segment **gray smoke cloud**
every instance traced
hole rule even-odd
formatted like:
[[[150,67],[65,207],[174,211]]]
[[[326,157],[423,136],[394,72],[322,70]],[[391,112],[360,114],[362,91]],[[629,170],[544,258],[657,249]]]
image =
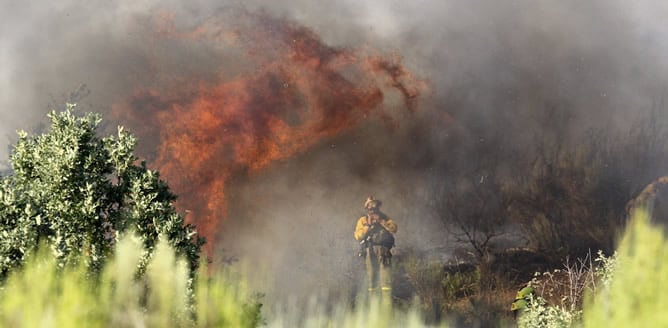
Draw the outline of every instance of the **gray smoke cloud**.
[[[409,1],[380,0],[310,1],[148,1],[2,1],[0,19],[0,160],[5,163],[17,129],[33,130],[51,106],[61,105],[83,83],[91,93],[79,101],[83,107],[104,113],[139,87],[154,84],[165,70],[188,72],[192,76],[215,78],[215,65],[220,59],[239,60],[238,54],[229,54],[219,47],[184,43],[156,47],[151,38],[152,21],[161,10],[173,13],[175,23],[187,29],[232,8],[242,7],[293,20],[316,31],[328,45],[340,47],[371,47],[399,54],[412,72],[430,81],[430,94],[422,98],[420,112],[402,120],[400,129],[390,132],[383,126],[373,122],[345,136],[338,137],[253,176],[241,175],[230,182],[230,211],[215,260],[230,255],[248,259],[271,274],[270,288],[282,295],[302,295],[357,282],[361,266],[357,261],[351,233],[365,197],[371,193],[385,201],[384,210],[399,223],[397,252],[410,249],[431,249],[448,246],[449,238],[428,204],[436,169],[446,164],[453,167],[470,165],[479,156],[473,152],[479,143],[495,139],[507,148],[522,151],[544,126],[537,122],[549,108],[565,112],[569,123],[565,130],[553,131],[566,140],[593,126],[624,130],[637,118],[654,109],[657,120],[667,120],[663,98],[668,82],[668,24],[668,4],[660,1],[533,1],[431,0]],[[452,135],[458,136],[453,147]]]

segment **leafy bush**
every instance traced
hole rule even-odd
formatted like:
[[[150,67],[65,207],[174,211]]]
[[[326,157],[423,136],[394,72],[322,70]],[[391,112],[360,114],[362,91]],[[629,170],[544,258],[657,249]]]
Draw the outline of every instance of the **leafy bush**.
[[[82,259],[92,270],[99,270],[121,234],[129,228],[138,232],[145,250],[142,256],[140,270],[144,269],[156,244],[159,234],[163,234],[178,253],[188,259],[190,267],[194,269],[199,261],[199,250],[204,241],[196,235],[194,227],[185,224],[182,216],[177,213],[172,204],[176,197],[157,173],[148,169],[144,163],[136,165],[137,158],[133,155],[136,139],[119,126],[117,136],[101,138],[96,135],[101,119],[98,114],[88,113],[81,116],[75,115],[72,104],[66,110],[60,113],[50,112],[51,127],[50,132],[31,137],[25,132],[19,132],[19,139],[11,154],[12,175],[0,178],[0,275],[0,280],[12,269],[22,264],[40,240],[45,241],[62,266],[67,260]]]

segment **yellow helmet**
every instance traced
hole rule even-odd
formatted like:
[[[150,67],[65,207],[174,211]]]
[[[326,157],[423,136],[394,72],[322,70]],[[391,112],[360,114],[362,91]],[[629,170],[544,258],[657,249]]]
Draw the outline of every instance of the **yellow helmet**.
[[[376,199],[372,196],[368,196],[364,204],[364,208],[367,209],[376,208],[380,207],[382,203],[381,201]]]

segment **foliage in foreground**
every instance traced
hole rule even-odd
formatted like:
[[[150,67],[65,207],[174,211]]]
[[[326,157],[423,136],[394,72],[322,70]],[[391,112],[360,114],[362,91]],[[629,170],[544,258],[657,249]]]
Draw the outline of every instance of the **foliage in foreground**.
[[[117,136],[97,137],[97,131],[102,119],[92,112],[79,115],[73,111],[74,105],[68,105],[68,109],[60,113],[52,112],[48,115],[51,125],[48,132],[33,137],[22,131],[11,155],[12,174],[0,178],[0,281],[11,270],[22,265],[40,241],[47,243],[53,256],[62,264],[69,259],[83,259],[92,271],[100,269],[121,234],[127,230],[135,230],[142,240],[144,248],[142,263],[146,264],[161,233],[180,255],[188,259],[193,269],[199,261],[199,251],[203,241],[171,204],[176,199],[158,173],[148,169],[143,162],[137,166],[134,154],[136,139],[119,126]],[[87,256],[78,257],[77,252]]]
[[[0,327],[7,327],[233,327],[255,327],[261,323],[261,304],[255,301],[241,282],[229,280],[230,274],[220,273],[207,276],[205,265],[199,269],[197,281],[193,284],[185,261],[176,257],[172,248],[161,240],[156,247],[155,255],[148,265],[146,275],[138,279],[135,274],[141,261],[142,251],[141,240],[127,237],[120,241],[116,248],[116,257],[106,264],[100,275],[93,275],[81,264],[75,266],[70,264],[61,269],[44,248],[21,269],[12,272],[0,291]]]
[[[354,307],[346,299],[333,304],[315,302],[307,306],[287,306],[270,317],[263,315],[258,296],[250,292],[241,276],[232,270],[209,272],[205,265],[201,265],[193,282],[185,261],[177,257],[172,247],[162,240],[158,243],[155,253],[147,267],[146,274],[138,278],[135,273],[141,260],[141,241],[136,237],[124,237],[115,247],[115,257],[107,262],[99,275],[90,273],[81,262],[77,267],[70,263],[61,268],[47,250],[43,249],[29,260],[21,269],[13,271],[0,289],[0,327],[225,327],[256,327],[265,325],[271,327],[424,327],[424,322],[416,309],[400,309],[377,298],[359,300]]]
[[[359,301],[354,308],[345,302],[326,306],[315,304],[310,307],[288,307],[269,318],[262,319],[261,304],[248,292],[242,280],[228,272],[208,275],[206,266],[202,266],[194,283],[190,277],[187,264],[174,255],[174,251],[164,240],[160,242],[144,276],[137,278],[136,271],[141,264],[142,244],[140,238],[126,237],[115,246],[115,257],[105,265],[99,275],[90,273],[83,263],[71,262],[63,267],[44,249],[21,269],[12,272],[0,290],[0,326],[15,327],[164,327],[257,327],[265,320],[270,327],[420,327],[424,325],[418,311],[393,308],[391,304],[384,303],[377,299]],[[583,310],[547,303],[538,297],[530,301],[529,310],[521,315],[518,323],[520,327],[601,327],[668,326],[668,318],[663,310],[668,303],[668,288],[664,281],[668,275],[668,243],[662,231],[650,225],[648,215],[639,211],[631,221],[614,260],[603,259],[595,281],[596,293],[590,294]]]
[[[616,256],[609,258],[599,258],[600,266],[596,272],[597,276],[595,292],[590,292],[586,298],[585,306],[582,310],[555,305],[549,305],[539,296],[531,299],[527,311],[522,314],[518,322],[520,327],[570,327],[574,326],[591,327],[668,327],[668,316],[665,311],[668,304],[668,250],[668,241],[664,234],[664,230],[650,224],[650,217],[646,211],[638,210],[634,214],[619,245]]]
[[[637,211],[634,216],[620,244],[614,272],[602,291],[591,298],[584,312],[584,323],[586,327],[668,327],[668,315],[665,310],[668,306],[668,243],[663,230],[653,226],[649,223],[650,217],[646,211]]]
[[[267,326],[281,328],[303,327],[344,328],[373,328],[377,327],[400,328],[427,327],[417,307],[399,308],[391,303],[378,297],[365,298],[361,296],[356,307],[351,307],[348,302],[341,300],[333,306],[327,306],[327,304],[315,301],[304,307],[294,305],[283,308],[268,320]]]

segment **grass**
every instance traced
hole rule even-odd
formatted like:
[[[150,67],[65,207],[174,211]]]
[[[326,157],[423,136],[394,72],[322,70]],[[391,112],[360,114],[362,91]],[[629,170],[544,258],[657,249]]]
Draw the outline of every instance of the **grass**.
[[[650,224],[650,216],[645,210],[640,210],[635,213],[625,234],[620,243],[612,277],[600,292],[589,297],[584,310],[584,327],[668,327],[668,314],[665,310],[668,306],[668,243],[663,229],[655,227]]]
[[[90,274],[83,266],[67,265],[61,268],[44,249],[33,255],[22,269],[11,274],[0,290],[0,327],[62,327],[66,328],[85,327],[255,327],[261,323],[260,303],[255,302],[243,283],[233,282],[225,272],[207,274],[205,265],[199,272],[196,279],[191,278],[185,262],[175,257],[173,249],[160,242],[144,276],[137,279],[136,274],[142,252],[139,239],[129,237],[122,240],[116,245],[116,255],[105,267],[99,276]]]
[[[71,264],[60,267],[44,248],[31,256],[22,268],[11,273],[0,288],[0,327],[259,327],[426,327],[418,305],[398,308],[389,301],[374,297],[328,303],[314,301],[308,306],[286,305],[284,309],[267,317],[263,316],[261,299],[256,298],[246,285],[242,275],[231,270],[211,270],[203,264],[196,276],[192,278],[184,261],[176,257],[172,248],[160,242],[145,274],[138,278],[136,273],[142,256],[139,239],[126,237],[116,245],[115,255],[105,266],[101,274],[92,274],[82,265]],[[603,260],[592,282],[596,284],[595,292],[587,292],[583,308],[574,309],[558,304],[549,304],[538,297],[530,302],[529,311],[521,315],[518,323],[519,327],[657,327],[668,326],[668,314],[664,311],[668,304],[668,243],[663,230],[651,225],[648,212],[638,211],[633,217],[621,241],[614,259]],[[455,275],[445,277],[454,287],[468,285]]]
[[[45,248],[32,255],[22,269],[12,272],[0,289],[0,327],[203,327],[377,327],[425,327],[417,307],[399,309],[379,298],[359,299],[354,302],[343,300],[333,305],[314,301],[309,307],[286,307],[285,311],[263,318],[262,303],[248,288],[241,274],[231,269],[211,270],[203,263],[195,277],[190,277],[186,263],[174,255],[173,249],[163,242],[159,243],[144,276],[137,277],[137,271],[142,255],[139,239],[126,237],[115,246],[115,255],[105,266],[101,274],[92,274],[82,265],[66,265],[59,267]]]

